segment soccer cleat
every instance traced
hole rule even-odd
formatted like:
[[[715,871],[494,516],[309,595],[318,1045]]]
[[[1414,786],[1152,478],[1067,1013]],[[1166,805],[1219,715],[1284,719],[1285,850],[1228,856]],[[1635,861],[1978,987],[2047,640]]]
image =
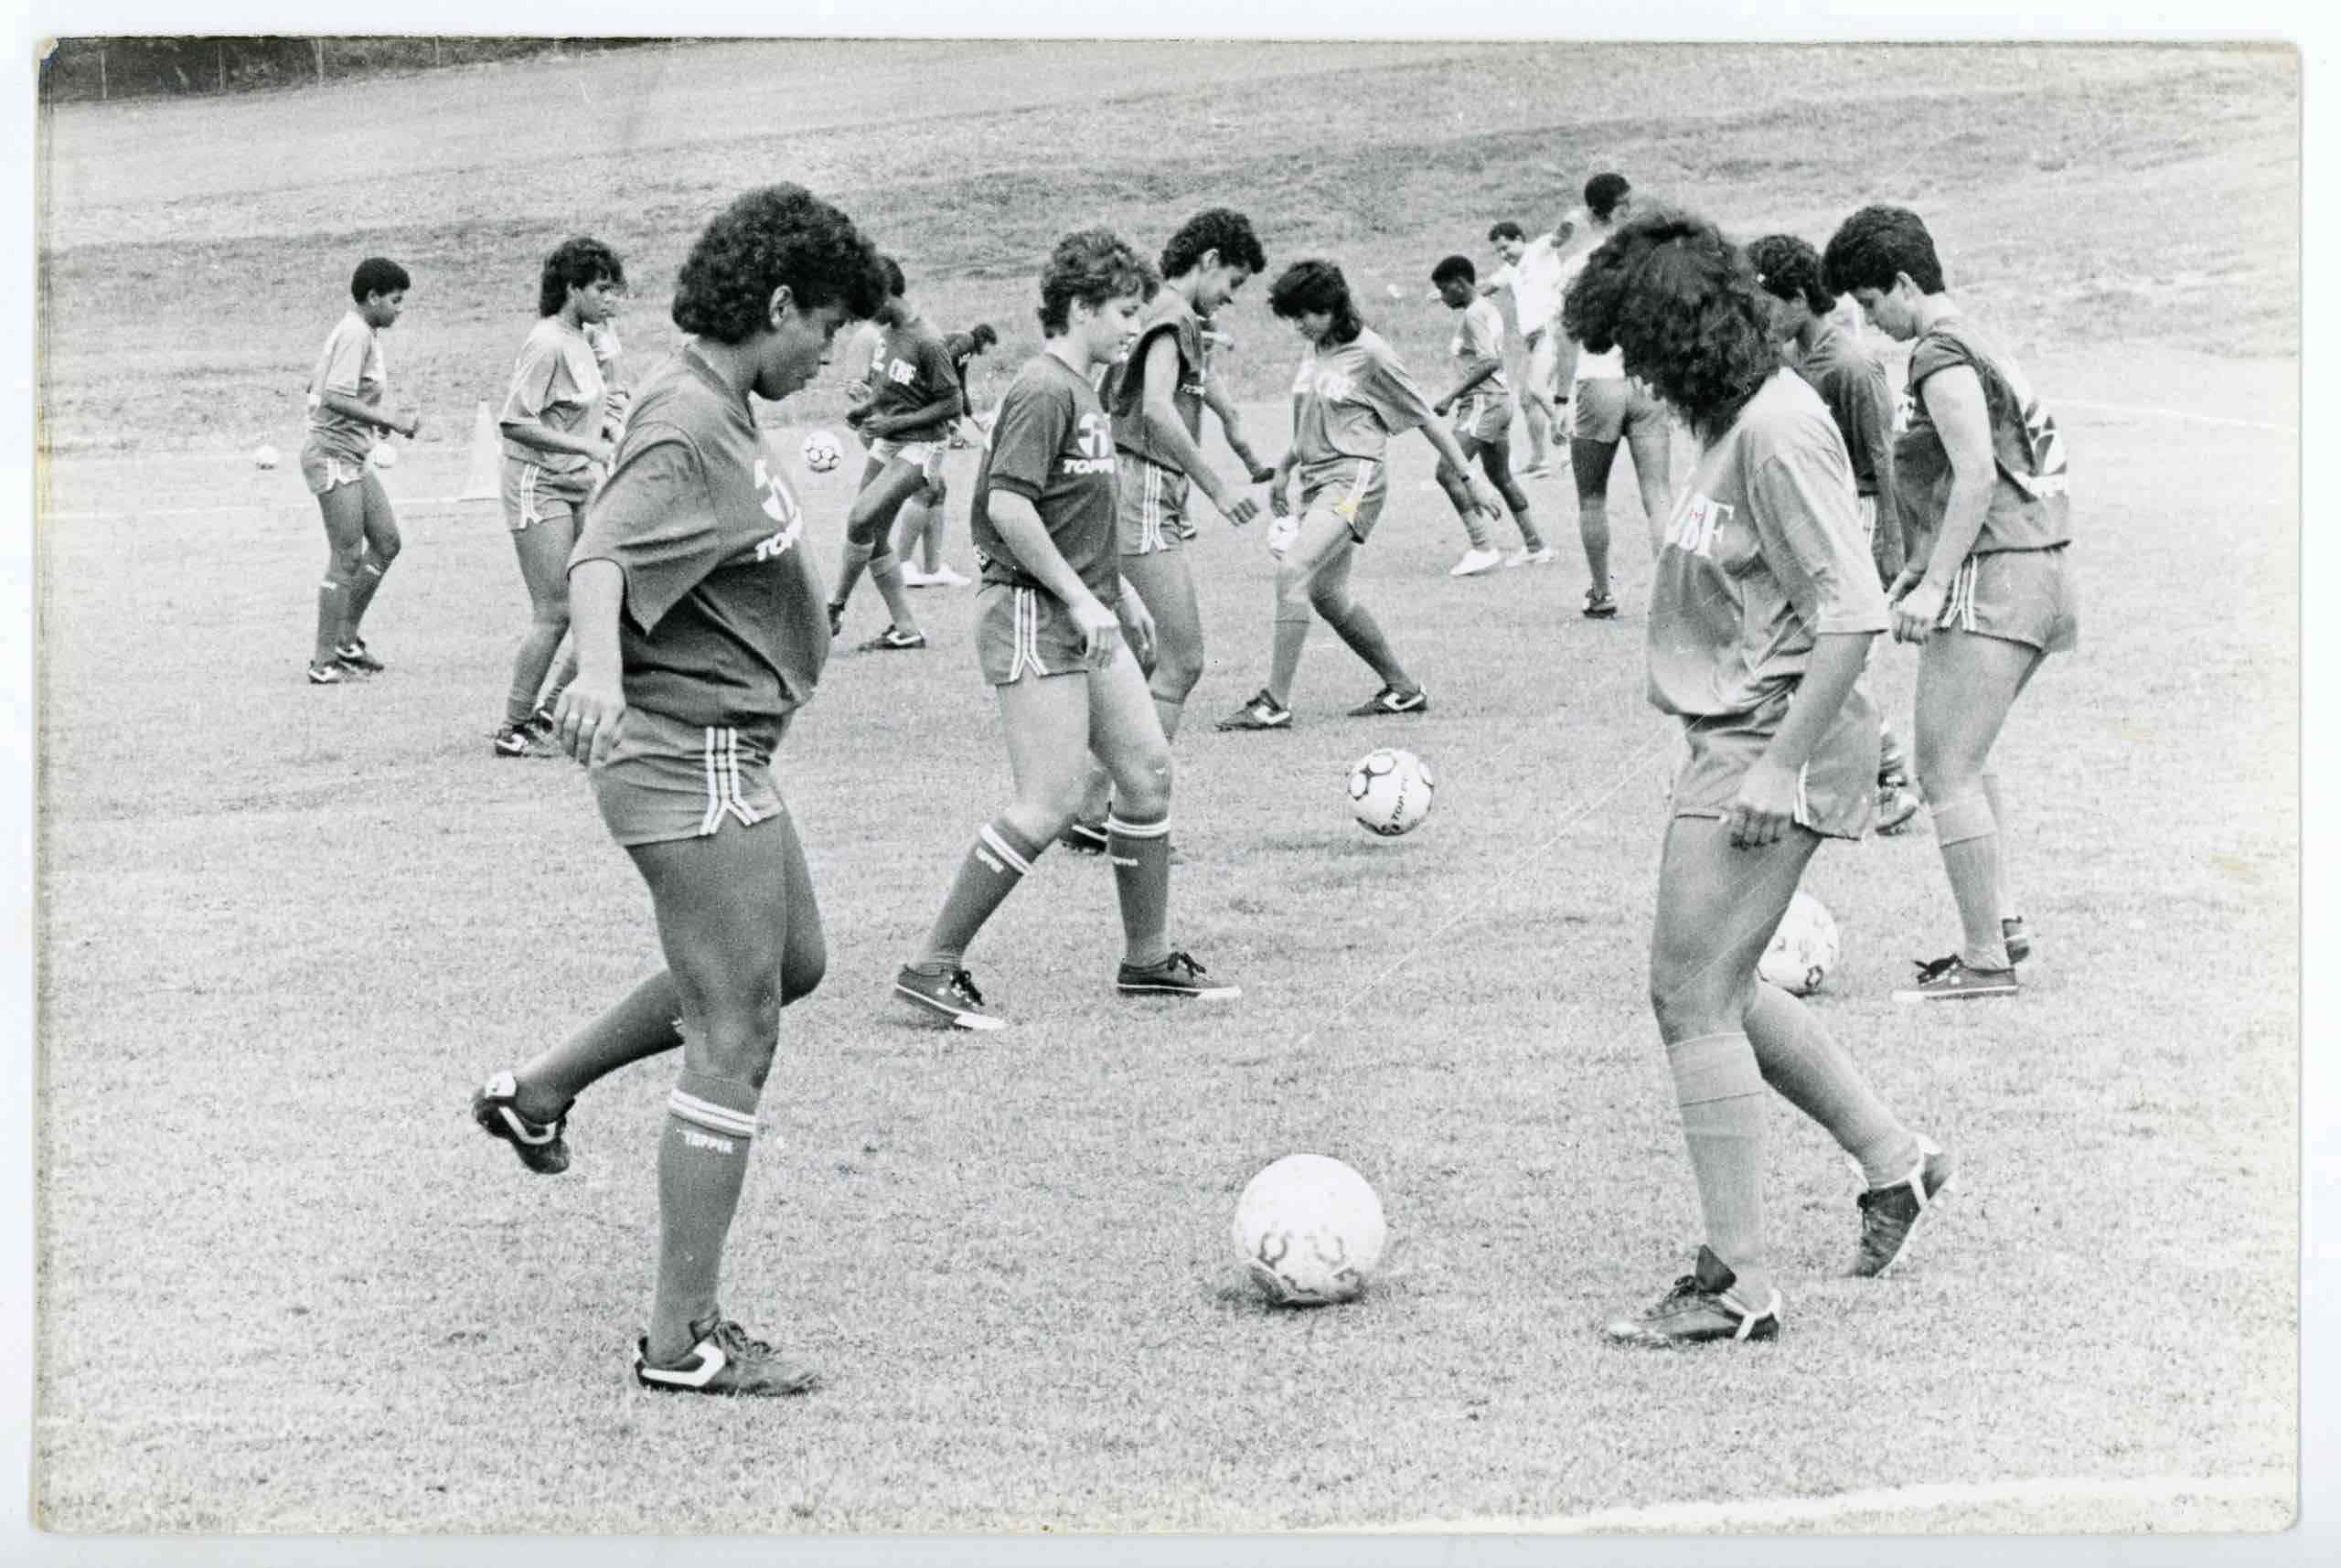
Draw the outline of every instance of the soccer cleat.
[[[518,1113],[516,1103],[517,1089],[512,1072],[500,1072],[472,1095],[471,1115],[476,1125],[491,1136],[510,1144],[524,1167],[540,1175],[558,1175],[569,1168],[570,1156],[564,1137],[566,1109],[550,1124],[537,1124]]]
[[[2001,923],[2004,947],[2011,965],[2028,960],[2033,950],[2032,942],[2025,918],[2019,915],[2004,919]]]
[[[1970,968],[1957,954],[1935,960],[1919,962],[1915,983],[1893,991],[1893,1000],[1898,1003],[1918,1003],[2017,996],[2019,989],[2015,968],[1997,969]]]
[[[1558,558],[1553,547],[1546,545],[1532,549],[1525,547],[1505,558],[1502,564],[1506,570],[1555,563]]]
[[[336,661],[347,667],[367,675],[380,673],[386,668],[385,665],[372,655],[361,639],[354,638],[348,643],[335,648]]]
[[[1518,476],[1540,478],[1549,476],[1552,471],[1548,462],[1540,459],[1519,470]]]
[[[842,603],[832,601],[828,603],[827,609],[830,633],[833,638],[840,633],[846,607]]]
[[[506,723],[498,727],[492,736],[491,746],[494,755],[509,758],[529,758],[554,755],[531,727],[523,727]]]
[[[1758,1310],[1735,1296],[1736,1275],[1703,1244],[1692,1274],[1679,1278],[1670,1291],[1652,1307],[1637,1315],[1614,1318],[1606,1325],[1604,1332],[1612,1342],[1659,1348],[1676,1348],[1717,1341],[1772,1341],[1780,1337],[1781,1297],[1776,1288]]]
[[[306,677],[309,684],[319,686],[327,686],[348,683],[353,677],[341,665],[332,663],[321,664],[313,662],[306,667]]]
[[[809,1362],[786,1357],[767,1343],[750,1338],[739,1324],[716,1315],[690,1326],[697,1340],[682,1364],[670,1366],[650,1362],[647,1335],[638,1340],[634,1358],[634,1372],[640,1386],[656,1390],[722,1396],[779,1396],[804,1393],[818,1381],[818,1370]]]
[[[1394,688],[1384,687],[1366,701],[1349,710],[1349,716],[1357,717],[1419,713],[1428,711],[1427,691],[1418,687],[1413,693],[1402,694]]]
[[[1292,721],[1292,710],[1277,702],[1265,688],[1232,715],[1217,722],[1216,729],[1223,731],[1288,730]]]
[[[978,1031],[997,1030],[1005,1027],[1005,1020],[985,1009],[983,999],[967,970],[959,967],[943,975],[930,975],[907,965],[899,971],[893,986],[896,997],[932,1015],[940,1015],[953,1027]]]
[[[1107,831],[1102,825],[1075,818],[1057,836],[1056,843],[1069,853],[1090,857],[1103,856],[1107,852],[1109,842]]]
[[[923,632],[903,632],[900,628],[890,625],[886,631],[856,645],[857,652],[903,651],[922,649],[927,646],[927,639]]]
[[[1619,612],[1614,594],[1587,589],[1581,614],[1589,619],[1608,619],[1616,617]]]
[[[540,740],[551,742],[558,732],[558,726],[551,705],[540,703],[533,711],[525,728]]]
[[[1921,1137],[1919,1164],[1901,1182],[1864,1191],[1856,1200],[1861,1218],[1861,1232],[1856,1256],[1850,1272],[1854,1276],[1868,1278],[1883,1275],[1903,1253],[1912,1231],[1922,1213],[1952,1185],[1957,1166],[1954,1157]]]
[[[925,579],[928,587],[957,588],[968,586],[972,580],[946,565],[940,566]]]
[[[936,585],[935,578],[914,567],[904,565],[900,568],[900,581],[904,589],[922,589]]]
[[[1881,784],[1877,789],[1876,805],[1876,831],[1881,836],[1897,836],[1907,830],[1920,808],[1917,795],[1897,782]]]
[[[1185,952],[1172,951],[1160,964],[1140,967],[1125,962],[1118,965],[1115,987],[1121,995],[1140,997],[1169,997],[1204,1000],[1230,1000],[1241,996],[1239,986],[1210,983],[1203,977],[1209,973]]]
[[[1449,571],[1448,575],[1460,578],[1482,574],[1498,569],[1503,562],[1502,557],[1492,548],[1474,547],[1468,549]]]

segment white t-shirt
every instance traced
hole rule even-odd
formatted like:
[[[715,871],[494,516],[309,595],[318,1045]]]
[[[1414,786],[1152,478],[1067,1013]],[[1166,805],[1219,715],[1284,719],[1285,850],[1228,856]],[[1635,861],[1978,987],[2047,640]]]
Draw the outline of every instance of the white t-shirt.
[[[1598,379],[1620,379],[1624,378],[1621,351],[1614,345],[1607,352],[1596,355],[1580,350],[1577,359],[1573,380],[1578,382]],[[1563,295],[1581,272],[1590,257],[1593,248],[1589,247],[1568,259],[1561,264],[1556,296]]]
[[[1518,261],[1506,263],[1491,274],[1491,281],[1511,288],[1517,328],[1523,335],[1551,329],[1559,313],[1564,284],[1563,263],[1552,235],[1545,234],[1529,240]]]

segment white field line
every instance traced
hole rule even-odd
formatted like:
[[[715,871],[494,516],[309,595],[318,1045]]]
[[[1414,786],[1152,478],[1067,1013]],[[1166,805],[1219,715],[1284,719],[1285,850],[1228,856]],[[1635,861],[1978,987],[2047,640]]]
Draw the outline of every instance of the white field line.
[[[2051,1477],[1997,1481],[1939,1483],[1813,1497],[1682,1502],[1549,1518],[1488,1518],[1413,1521],[1369,1529],[1372,1533],[1422,1534],[1570,1534],[1616,1532],[1723,1532],[1818,1522],[1852,1516],[1908,1514],[2007,1503],[2047,1504],[2080,1500],[2148,1503],[2186,1499],[2293,1500],[2297,1496],[2297,1478],[2284,1474],[2239,1477],[2147,1477],[2125,1478]],[[1357,1526],[1336,1526],[1324,1532],[1360,1532]]]
[[[2192,411],[2087,400],[2059,396],[2053,400],[2051,408],[2065,407],[2092,411],[2175,419],[2218,426],[2251,429],[2293,435],[2298,433],[2297,426],[2198,413]]]

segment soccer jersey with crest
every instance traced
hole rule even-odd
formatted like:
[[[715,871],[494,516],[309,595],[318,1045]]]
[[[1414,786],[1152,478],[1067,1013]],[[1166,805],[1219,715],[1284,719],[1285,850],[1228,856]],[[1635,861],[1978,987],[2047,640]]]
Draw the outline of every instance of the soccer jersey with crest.
[[[1882,631],[1888,625],[1887,608],[1862,528],[1850,464],[1834,422],[1816,391],[1785,368],[1766,381],[1725,435],[1702,452],[1668,521],[1653,575],[1648,639],[1648,696],[1660,711],[1694,718],[1751,712],[1793,688],[1807,667],[1818,635]]]
[[[324,456],[364,462],[376,442],[376,426],[325,408],[320,398],[326,392],[355,400],[369,408],[379,408],[387,392],[387,372],[377,332],[357,310],[350,311],[335,325],[325,345],[307,388],[306,426],[309,443]]]
[[[1149,305],[1126,357],[1109,369],[1101,395],[1113,418],[1115,443],[1119,449],[1170,469],[1179,465],[1143,413],[1144,362],[1154,342],[1167,333],[1177,346],[1178,362],[1171,397],[1173,407],[1191,439],[1200,440],[1207,372],[1203,339],[1204,323],[1177,289],[1163,288]]]
[[[802,544],[803,514],[764,448],[745,398],[733,392],[688,344],[648,378],[637,398],[610,478],[591,507],[570,562],[610,560],[625,573],[625,603],[619,628],[626,703],[690,724],[734,728],[766,750],[777,741],[796,709],[812,698],[831,642],[821,584]]]
[[[942,336],[923,318],[914,318],[889,329],[879,346],[870,377],[875,394],[870,406],[872,413],[897,416],[914,412],[960,390],[958,377]],[[913,442],[931,438],[947,427],[953,415],[947,413],[918,426],[896,430],[887,438],[898,442]]]
[[[1428,422],[1434,415],[1420,389],[1386,342],[1369,327],[1347,344],[1317,344],[1303,358],[1292,390],[1297,400],[1293,446],[1303,492],[1357,460],[1382,462],[1390,438]]]
[[[978,473],[971,508],[971,532],[986,581],[1039,589],[1044,586],[1021,565],[989,518],[988,500],[995,488],[1031,499],[1058,551],[1093,593],[1110,605],[1118,596],[1118,564],[1116,537],[1117,460],[1110,418],[1088,379],[1051,354],[1042,352],[1021,368],[1003,398]]]
[[[565,434],[592,437],[599,432],[605,389],[601,363],[587,335],[556,315],[540,319],[521,348],[499,422],[537,423]],[[568,477],[580,488],[589,487],[594,464],[584,453],[544,451],[507,437],[502,444],[506,457],[537,466],[545,475]]]
[[[2034,394],[2025,375],[1990,338],[1955,316],[1934,324],[1913,344],[1903,411],[1908,427],[1895,443],[1897,488],[1912,528],[1932,533],[1946,512],[1952,477],[1947,453],[1924,401],[1922,388],[1932,376],[1962,364],[1973,369],[1984,391],[1994,452],[1995,480],[1986,514],[1971,554],[2046,549],[2070,541],[2067,456],[2056,422]]]

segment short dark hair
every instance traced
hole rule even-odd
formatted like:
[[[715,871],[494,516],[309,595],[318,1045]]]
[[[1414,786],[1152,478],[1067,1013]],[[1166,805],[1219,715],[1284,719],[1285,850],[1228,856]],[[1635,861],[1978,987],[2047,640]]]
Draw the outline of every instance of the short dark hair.
[[[999,339],[996,330],[987,323],[978,323],[971,330],[969,335],[975,351],[980,352],[996,344]]]
[[[1184,222],[1166,244],[1159,259],[1162,277],[1181,276],[1194,268],[1205,251],[1215,251],[1222,264],[1240,265],[1252,274],[1265,271],[1266,255],[1246,215],[1227,208],[1212,208],[1195,215]]]
[[[1476,269],[1469,258],[1459,254],[1449,254],[1437,263],[1431,273],[1431,280],[1435,285],[1443,286],[1451,280],[1459,279],[1467,283],[1476,283]]]
[[[1320,312],[1329,313],[1332,319],[1327,340],[1338,345],[1353,341],[1364,326],[1340,267],[1329,260],[1311,259],[1296,262],[1285,269],[1271,284],[1268,302],[1272,314],[1281,319],[1293,320],[1304,315]]]
[[[1491,241],[1500,241],[1507,240],[1525,240],[1525,232],[1522,226],[1513,220],[1504,219],[1492,224],[1486,237]]]
[[[886,290],[889,297],[899,298],[906,294],[906,277],[896,260],[890,255],[882,254],[877,258],[884,274]]]
[[[743,343],[768,325],[771,294],[785,284],[799,310],[841,304],[849,318],[868,319],[884,301],[886,283],[876,251],[845,214],[797,185],[779,184],[753,189],[738,197],[711,220],[694,243],[679,272],[670,316],[680,330],[727,344]]]
[[[541,270],[539,303],[540,316],[551,316],[564,308],[572,286],[585,287],[605,280],[622,286],[625,280],[620,258],[605,244],[590,237],[572,237],[548,256]]]
[[[394,293],[411,288],[411,280],[405,269],[394,261],[379,257],[369,257],[361,261],[353,273],[349,291],[354,302],[363,304],[371,294]]]
[[[1057,242],[1041,275],[1042,304],[1038,314],[1045,336],[1060,336],[1068,329],[1071,304],[1077,300],[1095,308],[1112,299],[1135,293],[1150,300],[1160,284],[1152,267],[1124,240],[1108,229],[1097,228],[1069,232]]]
[[[1826,287],[1840,294],[1868,287],[1882,292],[1892,290],[1897,274],[1908,274],[1925,294],[1940,293],[1946,284],[1931,237],[1919,215],[1905,208],[1871,204],[1844,219],[1828,242],[1823,259]]]
[[[1564,299],[1564,329],[1591,353],[1619,347],[1627,372],[1643,380],[1677,409],[1703,440],[1720,436],[1781,364],[1762,292],[1745,256],[1713,224],[1685,212],[1654,212],[1634,216],[1592,253]]]
[[[1630,183],[1622,175],[1613,172],[1604,172],[1592,176],[1583,187],[1583,200],[1587,212],[1597,219],[1607,221],[1618,204],[1631,189]]]
[[[1801,300],[1813,314],[1827,314],[1834,308],[1837,297],[1824,286],[1820,256],[1808,242],[1793,235],[1773,234],[1758,239],[1747,247],[1748,260],[1755,271],[1758,283],[1768,293],[1781,300]]]

